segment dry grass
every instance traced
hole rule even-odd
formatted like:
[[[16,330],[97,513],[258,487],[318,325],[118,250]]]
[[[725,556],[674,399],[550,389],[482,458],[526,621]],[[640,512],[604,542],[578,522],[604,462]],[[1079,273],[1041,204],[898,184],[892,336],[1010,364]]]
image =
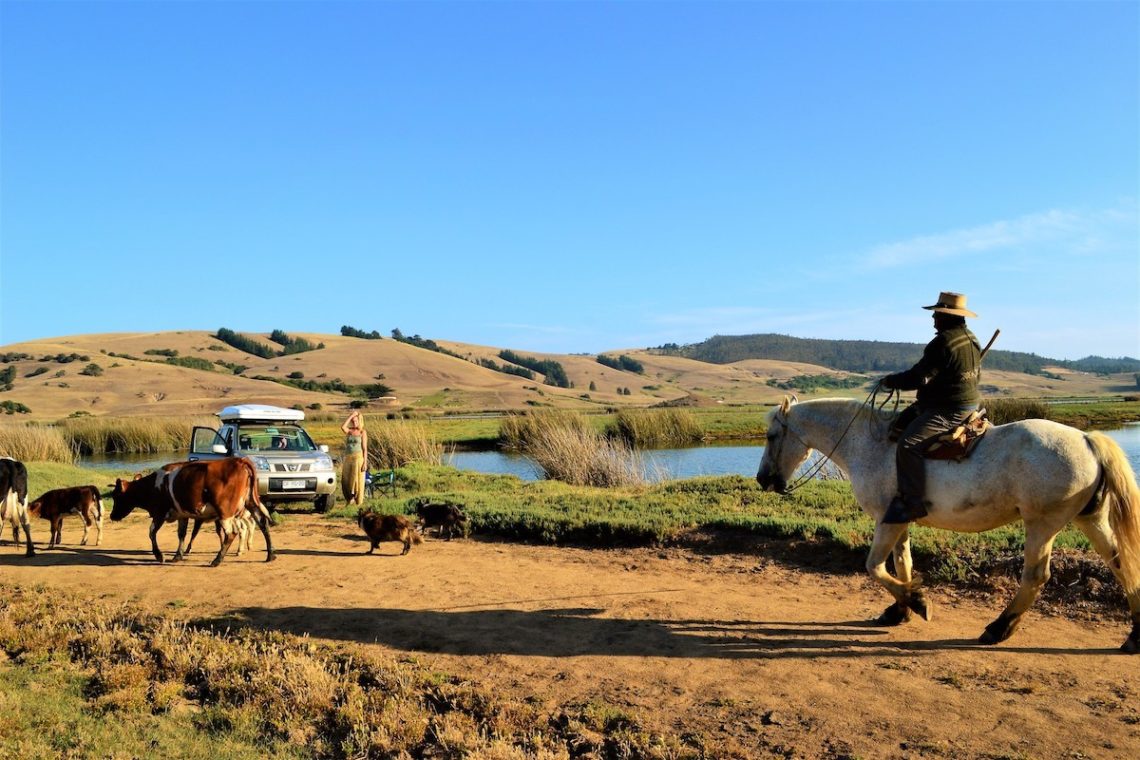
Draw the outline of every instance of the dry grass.
[[[568,758],[576,747],[623,744],[629,752],[606,757],[685,758],[730,756],[687,746],[676,736],[646,732],[635,714],[622,713],[623,720],[602,720],[614,711],[606,705],[565,705],[550,712],[530,701],[512,701],[471,680],[444,674],[410,660],[317,644],[300,637],[246,628],[229,621],[203,624],[180,623],[121,604],[75,597],[53,590],[0,586],[0,647],[18,667],[50,660],[90,675],[84,694],[92,711],[124,717],[151,715],[192,722],[210,737],[232,737],[262,746],[269,757],[289,753],[322,758],[377,757]],[[31,732],[33,727],[6,727]]]
[[[622,441],[610,439],[592,430],[572,427],[555,427],[546,430],[540,437],[530,442],[525,451],[545,472],[548,478],[573,485],[601,487],[636,486],[645,483],[639,455]]]
[[[429,464],[443,464],[444,447],[425,424],[411,421],[388,421],[381,423],[368,425],[366,429],[368,434],[369,468],[392,469],[405,466],[411,462],[421,462]]]
[[[589,422],[581,413],[561,410],[548,410],[527,415],[509,415],[501,420],[499,437],[500,443],[504,448],[520,451],[529,451],[533,445],[552,434],[559,433],[565,430],[586,433],[593,431]]]
[[[644,410],[622,410],[618,412],[614,425],[615,435],[623,440],[632,447],[643,448],[655,448],[675,447],[693,444],[702,440],[704,430],[693,414],[687,410],[676,408]]]
[[[54,427],[31,424],[0,424],[0,456],[6,456],[25,462],[51,462],[74,463],[77,455],[59,429]]]
[[[204,425],[217,428],[217,419],[212,417],[172,416],[168,417],[125,417],[121,418],[87,417],[71,418],[58,423],[58,428],[70,447],[80,455],[89,455],[95,453],[153,453],[185,448],[188,444],[192,428],[196,425]]]

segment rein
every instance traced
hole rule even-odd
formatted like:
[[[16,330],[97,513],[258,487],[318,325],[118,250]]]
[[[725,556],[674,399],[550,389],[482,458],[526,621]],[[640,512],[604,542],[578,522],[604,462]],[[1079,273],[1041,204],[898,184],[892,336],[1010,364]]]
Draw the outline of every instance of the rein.
[[[824,455],[806,471],[795,479],[783,490],[783,494],[788,494],[801,487],[816,476],[826,464],[842,442],[864,407],[868,406],[877,411],[881,411],[893,398],[895,411],[900,406],[901,392],[895,389],[888,389],[886,396],[881,403],[877,403],[877,396],[883,388],[879,382],[872,390],[860,405],[855,414],[848,423],[828,454]],[[782,420],[778,414],[775,419],[783,426],[785,433],[793,436],[808,449],[814,448],[805,443],[802,438],[794,433],[788,424],[786,414]],[[779,460],[785,438],[781,438],[773,459]]]

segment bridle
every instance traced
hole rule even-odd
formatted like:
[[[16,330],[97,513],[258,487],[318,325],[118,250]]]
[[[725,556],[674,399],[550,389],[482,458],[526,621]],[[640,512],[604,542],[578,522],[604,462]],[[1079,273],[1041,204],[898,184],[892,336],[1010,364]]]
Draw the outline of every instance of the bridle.
[[[870,406],[880,411],[894,398],[895,410],[900,404],[901,392],[894,389],[887,389],[887,396],[881,403],[877,403],[877,397],[882,387],[880,381],[872,390],[848,423],[828,454],[822,456],[806,471],[784,487],[781,493],[786,495],[801,487],[816,476],[831,458],[851,428],[864,406]],[[779,423],[785,432],[780,436],[772,461],[778,464],[787,435],[791,435],[808,450],[815,448],[806,443],[801,437],[792,430],[788,422],[786,412],[781,418],[781,412],[778,408],[773,421]]]

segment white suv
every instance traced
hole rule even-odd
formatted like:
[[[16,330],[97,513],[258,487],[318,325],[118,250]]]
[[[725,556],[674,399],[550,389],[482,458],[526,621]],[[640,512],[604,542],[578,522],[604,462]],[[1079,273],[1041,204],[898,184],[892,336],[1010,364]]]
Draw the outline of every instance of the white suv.
[[[220,429],[198,426],[193,428],[188,461],[217,459],[229,456],[247,457],[257,469],[260,499],[272,508],[275,503],[312,501],[318,512],[328,511],[335,503],[336,472],[327,445],[316,445],[302,425],[304,411],[259,404],[244,404],[224,408],[218,415],[222,423]]]

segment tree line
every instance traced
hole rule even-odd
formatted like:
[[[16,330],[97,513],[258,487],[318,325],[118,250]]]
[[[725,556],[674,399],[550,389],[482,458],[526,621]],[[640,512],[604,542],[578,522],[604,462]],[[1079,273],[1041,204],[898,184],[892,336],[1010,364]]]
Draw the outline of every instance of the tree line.
[[[751,359],[766,359],[814,364],[838,370],[863,373],[881,373],[901,371],[912,366],[922,355],[924,344],[859,340],[809,339],[776,334],[753,334],[737,336],[717,335],[699,343],[685,345],[667,344],[650,350],[717,364],[724,364]],[[1056,360],[1029,353],[994,349],[985,356],[986,368],[1040,375],[1046,373],[1046,367],[1060,367],[1072,370],[1102,374],[1140,371],[1140,360],[1129,357],[1111,358],[1091,356],[1078,360]]]

